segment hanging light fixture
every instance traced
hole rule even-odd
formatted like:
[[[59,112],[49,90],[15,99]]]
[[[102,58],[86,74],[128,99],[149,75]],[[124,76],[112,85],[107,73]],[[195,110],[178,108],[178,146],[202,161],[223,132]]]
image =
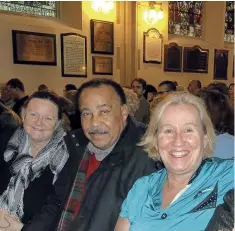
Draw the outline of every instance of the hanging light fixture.
[[[107,1],[101,0],[96,0],[92,1],[92,6],[93,10],[94,10],[101,13],[107,13],[114,8],[114,2],[111,0]]]
[[[158,20],[163,19],[164,15],[163,14],[162,4],[161,3],[157,3],[154,1],[150,1],[149,4],[148,10],[144,11],[143,16],[144,21],[149,24],[155,24]]]

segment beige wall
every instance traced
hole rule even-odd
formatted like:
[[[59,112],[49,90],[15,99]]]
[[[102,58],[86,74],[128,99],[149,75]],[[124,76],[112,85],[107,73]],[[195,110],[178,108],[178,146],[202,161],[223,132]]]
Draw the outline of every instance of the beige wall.
[[[137,28],[138,32],[138,47],[140,54],[139,60],[140,64],[140,67],[137,72],[137,76],[145,79],[147,82],[156,86],[162,81],[167,80],[176,81],[182,86],[186,87],[191,79],[197,79],[201,81],[203,85],[206,85],[212,81],[213,81],[214,55],[214,49],[229,49],[228,80],[224,82],[228,84],[234,81],[232,76],[233,50],[233,44],[225,44],[223,38],[224,22],[225,2],[207,2],[202,3],[204,4],[203,25],[203,34],[201,39],[197,39],[189,37],[170,35],[168,35],[168,24],[167,20],[168,16],[168,2],[163,2],[164,15],[164,19],[160,21],[153,26],[150,26],[143,22],[141,12],[142,10],[140,6],[138,6],[138,24]],[[184,73],[164,72],[163,68],[164,68],[163,64],[149,64],[143,63],[143,32],[147,30],[152,27],[157,28],[163,36],[163,43],[167,44],[171,42],[175,42],[182,46],[191,46],[198,45],[204,48],[209,49],[209,57],[208,74],[188,73]],[[165,58],[162,56],[163,60]]]
[[[116,7],[108,14],[104,15],[99,13],[95,13],[91,8],[91,2],[63,2],[61,5],[61,20],[57,19],[23,15],[21,14],[0,12],[0,30],[1,34],[0,39],[0,62],[1,68],[0,83],[5,82],[12,78],[18,78],[22,80],[26,89],[26,93],[31,94],[42,83],[46,84],[51,89],[62,95],[65,84],[72,83],[79,86],[84,82],[93,77],[106,77],[104,76],[93,76],[91,65],[92,56],[90,52],[90,19],[97,19],[109,21],[113,21],[116,25]],[[56,34],[57,54],[57,66],[48,66],[17,64],[13,64],[12,34],[11,30],[20,30]],[[87,51],[88,73],[88,78],[63,78],[61,75],[61,58],[60,33],[68,33],[71,32],[78,33],[87,36]],[[115,32],[115,46],[117,46],[121,43],[119,33],[123,24],[116,26],[114,24]],[[120,80],[120,71],[116,67],[116,58],[114,55],[114,74],[112,78],[119,82]]]
[[[163,1],[163,7],[165,16],[164,20],[154,25],[163,35],[164,44],[174,41],[183,46],[187,46],[200,45],[201,47],[210,49],[209,60],[209,74],[179,73],[163,72],[163,64],[147,64],[143,63],[143,32],[151,27],[143,23],[141,12],[136,2],[132,2],[124,1],[116,2],[115,7],[109,14],[103,14],[94,12],[91,7],[91,2],[86,1],[80,2],[65,1],[61,3],[61,20],[32,16],[0,12],[0,30],[1,34],[0,39],[0,61],[1,69],[0,82],[5,82],[12,78],[20,78],[24,83],[28,94],[32,93],[36,89],[38,85],[43,83],[49,86],[49,88],[61,94],[64,87],[67,83],[72,83],[78,86],[82,83],[94,77],[106,77],[92,74],[92,56],[90,48],[90,19],[98,19],[114,22],[114,54],[113,59],[114,67],[113,76],[105,76],[119,82],[123,85],[129,85],[132,79],[138,76],[144,78],[150,83],[156,86],[163,80],[177,80],[180,85],[187,86],[190,79],[199,79],[205,85],[212,81],[213,75],[213,70],[214,48],[221,48],[229,49],[228,81],[225,82],[228,84],[233,81],[232,74],[232,66],[233,46],[230,44],[224,44],[223,37],[224,16],[225,2],[204,2],[205,6],[204,21],[203,25],[205,33],[203,35],[202,39],[197,39],[178,36],[168,36],[168,26],[167,22],[168,14],[168,3]],[[13,64],[12,49],[12,38],[11,29],[37,32],[57,34],[57,66],[49,66],[27,65]],[[62,78],[61,73],[60,33],[76,32],[87,36],[87,44],[88,78]]]

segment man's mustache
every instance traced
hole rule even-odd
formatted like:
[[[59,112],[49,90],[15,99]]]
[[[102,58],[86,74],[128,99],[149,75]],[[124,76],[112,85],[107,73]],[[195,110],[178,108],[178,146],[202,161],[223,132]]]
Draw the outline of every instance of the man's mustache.
[[[102,128],[96,127],[92,127],[88,129],[88,134],[90,135],[94,135],[99,134],[100,135],[109,133],[108,132],[108,130]]]

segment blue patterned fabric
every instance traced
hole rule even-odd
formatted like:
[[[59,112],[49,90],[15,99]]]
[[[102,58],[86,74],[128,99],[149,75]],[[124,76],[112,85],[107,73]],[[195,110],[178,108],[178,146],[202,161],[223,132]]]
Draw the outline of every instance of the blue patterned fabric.
[[[162,189],[167,175],[166,169],[163,169],[158,172],[142,178],[138,179],[129,193],[126,199],[123,203],[120,216],[128,219],[131,225],[130,231],[204,231],[215,210],[216,206],[223,203],[223,197],[228,190],[234,188],[234,159],[224,160],[217,158],[210,158],[205,160],[191,181],[187,189],[174,201],[165,209],[161,208]]]

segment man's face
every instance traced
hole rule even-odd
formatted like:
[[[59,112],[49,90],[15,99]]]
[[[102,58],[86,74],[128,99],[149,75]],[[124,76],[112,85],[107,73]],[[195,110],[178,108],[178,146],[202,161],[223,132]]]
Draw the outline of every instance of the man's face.
[[[17,88],[12,88],[11,85],[7,85],[8,92],[11,99],[13,100],[17,100],[18,98]]]
[[[1,92],[1,97],[4,102],[6,102],[11,99],[8,89],[8,87],[6,86],[4,86]]]
[[[169,90],[167,85],[165,84],[162,85],[158,87],[158,91],[157,95],[160,96],[164,96],[168,94]]]
[[[143,96],[144,92],[144,90],[142,84],[137,81],[134,81],[132,84],[131,88],[133,89],[133,90],[138,96],[140,98]]]
[[[89,140],[98,148],[104,150],[110,147],[117,142],[125,126],[128,114],[128,110],[126,105],[121,105],[119,96],[112,87],[104,85],[97,88],[88,88],[83,90],[80,97],[80,102],[79,102],[81,114],[81,120],[82,126],[84,133]]]

